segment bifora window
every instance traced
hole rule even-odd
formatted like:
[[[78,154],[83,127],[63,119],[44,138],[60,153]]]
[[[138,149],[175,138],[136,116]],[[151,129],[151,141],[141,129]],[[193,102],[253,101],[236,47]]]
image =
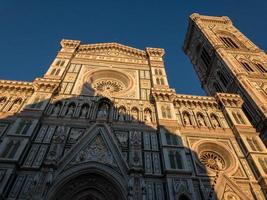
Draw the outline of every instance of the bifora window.
[[[242,65],[246,70],[246,71],[250,72],[254,72],[254,71],[251,67],[247,62],[242,61],[241,63]]]
[[[255,65],[259,71],[263,73],[267,73],[267,71],[263,65],[259,63],[256,63]]]
[[[232,38],[225,36],[221,36],[220,38],[222,42],[223,42],[226,47],[231,48],[239,48],[239,47],[234,41]]]
[[[201,58],[203,62],[204,63],[206,68],[208,69],[210,66],[211,62],[211,58],[206,49],[205,48],[204,46],[201,53]]]

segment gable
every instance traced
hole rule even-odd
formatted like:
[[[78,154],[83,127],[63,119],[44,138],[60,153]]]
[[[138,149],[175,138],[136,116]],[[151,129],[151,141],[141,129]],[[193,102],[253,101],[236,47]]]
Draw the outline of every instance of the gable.
[[[56,173],[58,175],[64,171],[77,166],[87,164],[94,163],[98,163],[98,164],[107,166],[123,175],[126,175],[128,170],[128,165],[123,158],[122,154],[119,148],[115,137],[109,128],[106,124],[96,124],[88,130],[84,135],[70,150],[62,159],[59,163],[58,169]]]

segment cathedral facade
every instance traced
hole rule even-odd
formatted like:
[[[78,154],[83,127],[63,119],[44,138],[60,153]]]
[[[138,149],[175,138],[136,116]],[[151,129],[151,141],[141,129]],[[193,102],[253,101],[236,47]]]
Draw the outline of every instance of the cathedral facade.
[[[164,50],[159,48],[148,48],[141,50],[115,43],[83,44],[79,41],[62,39],[61,48],[45,74],[31,82],[0,80],[0,189],[1,199],[68,200],[184,200],[265,200],[267,192],[267,150],[259,135],[242,109],[243,105],[242,95],[226,93],[222,91],[210,92],[211,96],[198,96],[178,94],[169,86],[164,64]],[[189,55],[193,55],[190,38],[194,36],[188,36],[185,49]],[[210,17],[212,23],[225,24],[224,19],[228,22],[228,18]],[[191,20],[195,19],[193,14]]]

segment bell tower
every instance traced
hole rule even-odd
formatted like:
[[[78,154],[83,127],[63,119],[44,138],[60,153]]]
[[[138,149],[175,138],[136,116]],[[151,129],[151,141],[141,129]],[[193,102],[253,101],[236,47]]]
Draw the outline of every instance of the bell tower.
[[[200,80],[202,87],[208,95],[213,95],[217,92],[237,93],[243,98],[244,102],[242,108],[251,122],[257,129],[261,133],[261,137],[267,146],[267,57],[265,52],[259,48],[235,27],[230,19],[226,16],[220,17],[204,16],[195,13],[190,16],[188,29],[183,48],[185,53],[188,55]]]

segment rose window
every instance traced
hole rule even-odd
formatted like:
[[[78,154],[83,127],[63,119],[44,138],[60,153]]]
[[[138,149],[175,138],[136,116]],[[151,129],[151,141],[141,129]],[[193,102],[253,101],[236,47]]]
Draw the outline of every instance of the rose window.
[[[205,151],[201,153],[199,158],[201,163],[202,163],[207,167],[214,170],[221,170],[225,169],[225,162],[223,158],[218,154],[214,152],[206,151]]]
[[[119,92],[123,90],[124,90],[124,88],[123,84],[118,82],[118,81],[103,80],[98,82],[97,81],[94,85],[93,83],[93,88],[94,88],[98,91],[103,92],[114,93]]]
[[[111,69],[101,69],[94,71],[93,71],[87,74],[84,78],[84,83],[85,91],[86,91],[93,94],[99,94],[111,96],[120,96],[125,95],[125,94],[133,89],[133,79],[131,75],[125,72],[115,70]]]

